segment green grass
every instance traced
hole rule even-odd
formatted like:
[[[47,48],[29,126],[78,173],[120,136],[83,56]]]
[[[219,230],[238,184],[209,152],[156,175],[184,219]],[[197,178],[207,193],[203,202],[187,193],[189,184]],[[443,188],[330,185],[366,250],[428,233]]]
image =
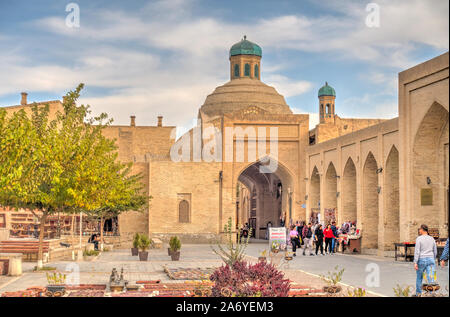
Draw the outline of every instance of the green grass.
[[[86,251],[86,249],[83,253],[83,256],[95,256],[99,255],[100,251],[94,250]]]
[[[41,268],[37,268],[37,266],[35,266],[34,269],[34,271],[55,271],[56,269],[56,267],[45,266]]]

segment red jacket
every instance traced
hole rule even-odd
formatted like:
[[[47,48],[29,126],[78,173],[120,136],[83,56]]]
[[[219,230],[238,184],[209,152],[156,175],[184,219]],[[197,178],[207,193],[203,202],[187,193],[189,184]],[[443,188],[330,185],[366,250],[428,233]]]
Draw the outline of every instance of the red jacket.
[[[325,229],[324,232],[324,237],[327,238],[335,238],[335,237],[331,228],[329,229]]]

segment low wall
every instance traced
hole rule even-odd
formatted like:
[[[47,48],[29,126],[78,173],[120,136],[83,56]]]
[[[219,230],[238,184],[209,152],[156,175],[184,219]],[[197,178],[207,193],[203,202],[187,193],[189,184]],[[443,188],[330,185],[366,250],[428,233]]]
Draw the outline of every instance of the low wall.
[[[1,228],[0,231],[0,241],[4,241],[9,239],[9,229],[3,228]]]

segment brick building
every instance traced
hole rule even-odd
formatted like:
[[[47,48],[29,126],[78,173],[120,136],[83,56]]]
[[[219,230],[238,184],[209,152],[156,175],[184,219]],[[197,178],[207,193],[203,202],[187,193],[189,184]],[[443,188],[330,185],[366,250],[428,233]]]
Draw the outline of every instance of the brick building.
[[[134,162],[134,171],[143,173],[146,191],[153,197],[145,213],[128,212],[118,217],[121,236],[129,236],[138,231],[166,240],[173,235],[179,235],[184,242],[214,242],[230,217],[237,228],[248,222],[253,229],[255,238],[266,238],[267,225],[278,226],[281,218],[286,218],[286,222],[309,219],[312,210],[335,209],[339,221],[356,220],[362,229],[364,248],[388,250],[393,242],[411,240],[418,223],[424,222],[437,227],[446,236],[448,219],[448,53],[399,74],[399,118],[390,120],[341,118],[336,115],[335,90],[327,83],[319,91],[320,123],[310,132],[308,114],[293,114],[282,95],[260,80],[262,69],[262,49],[245,38],[230,48],[230,81],[218,87],[208,96],[198,112],[198,125],[175,141],[174,127],[163,125],[163,118],[159,116],[156,126],[138,126],[133,115],[129,126],[110,126],[105,131],[106,136],[117,139],[120,160]],[[433,198],[431,204],[421,205],[420,194],[423,189],[425,194],[432,192]],[[20,106],[5,107],[9,111],[29,107],[24,94]],[[61,107],[60,101],[45,102],[56,108]],[[263,169],[268,166],[276,168],[268,172]]]

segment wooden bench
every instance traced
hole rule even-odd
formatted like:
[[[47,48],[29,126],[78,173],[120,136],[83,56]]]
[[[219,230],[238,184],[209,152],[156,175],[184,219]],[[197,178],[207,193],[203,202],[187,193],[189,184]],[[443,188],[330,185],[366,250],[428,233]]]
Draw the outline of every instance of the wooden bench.
[[[0,253],[21,253],[26,255],[27,259],[31,259],[32,256],[35,255],[37,256],[39,249],[39,242],[31,241],[13,241],[10,240],[6,241],[0,241]],[[44,240],[43,245],[43,253],[49,253],[49,242]]]

